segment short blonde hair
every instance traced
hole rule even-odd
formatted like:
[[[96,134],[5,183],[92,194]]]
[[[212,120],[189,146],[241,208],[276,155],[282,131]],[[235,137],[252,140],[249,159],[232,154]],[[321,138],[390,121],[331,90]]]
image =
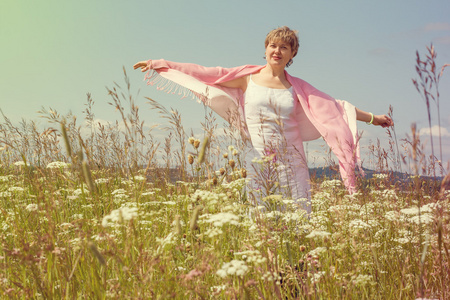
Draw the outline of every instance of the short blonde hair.
[[[269,32],[266,37],[265,42],[265,48],[267,48],[268,44],[273,41],[277,41],[280,40],[286,43],[290,44],[290,45],[295,57],[297,54],[299,46],[298,31],[294,30],[292,30],[288,27],[287,26],[283,26],[275,29]]]

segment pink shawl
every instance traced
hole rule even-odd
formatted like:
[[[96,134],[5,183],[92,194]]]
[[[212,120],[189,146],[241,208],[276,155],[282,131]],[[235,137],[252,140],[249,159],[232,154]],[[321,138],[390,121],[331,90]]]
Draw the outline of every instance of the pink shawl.
[[[223,87],[218,84],[225,82],[257,72],[265,66],[248,65],[231,68],[213,67],[204,67],[196,64],[171,62],[161,59],[147,61],[151,69],[144,78],[151,85],[156,84],[158,88],[169,93],[177,93],[183,96],[194,95],[222,117],[240,130],[245,136],[249,137],[245,122],[244,109],[244,96],[241,89]],[[356,116],[355,107],[346,101],[337,100],[318,90],[300,78],[290,76],[286,71],[286,78],[292,86],[307,117],[299,121],[300,133],[304,142],[316,139],[322,136],[339,160],[341,177],[350,193],[355,192],[355,162],[360,159],[357,145]]]

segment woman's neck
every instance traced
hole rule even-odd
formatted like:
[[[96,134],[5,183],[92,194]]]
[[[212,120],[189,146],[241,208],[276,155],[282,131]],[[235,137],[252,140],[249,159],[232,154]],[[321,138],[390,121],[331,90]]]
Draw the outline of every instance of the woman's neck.
[[[261,72],[265,73],[266,75],[271,76],[275,78],[285,78],[285,71],[284,67],[275,67],[275,68],[269,64],[267,64],[266,67],[261,70]]]

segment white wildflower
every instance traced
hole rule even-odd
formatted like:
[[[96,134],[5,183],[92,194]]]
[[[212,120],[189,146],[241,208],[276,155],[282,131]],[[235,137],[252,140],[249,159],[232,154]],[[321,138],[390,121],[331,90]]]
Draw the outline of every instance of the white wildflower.
[[[118,189],[114,190],[111,194],[113,195],[124,194],[126,193],[126,190],[122,189]]]
[[[349,227],[354,230],[363,229],[369,229],[372,227],[369,224],[359,219],[355,219],[357,220],[353,220],[349,223]]]
[[[19,167],[27,165],[29,164],[27,164],[23,161],[18,161],[14,163],[15,166],[19,166]]]
[[[219,286],[214,286],[210,287],[210,291],[213,292],[217,293],[225,290],[227,286],[225,285],[221,285]]]
[[[293,204],[296,202],[294,200],[290,199],[285,199],[281,201],[284,203],[282,204],[290,205],[288,204]]]
[[[102,226],[104,227],[113,226],[117,223],[122,223],[126,221],[128,221],[138,216],[138,209],[134,207],[131,208],[127,207],[123,207],[112,211],[109,215],[105,216],[102,221]]]
[[[281,212],[277,210],[273,210],[275,211],[272,211],[265,213],[265,216],[268,218],[272,218],[283,217],[284,214]]]
[[[207,223],[211,223],[216,227],[221,227],[226,224],[237,225],[239,225],[239,217],[231,213],[230,213],[224,212],[226,213],[220,213],[212,215],[210,215],[208,219],[204,221]]]
[[[410,242],[411,241],[407,238],[403,237],[399,238],[395,238],[394,241],[400,244],[405,244]]]
[[[71,216],[73,217],[72,218],[75,220],[79,219],[83,219],[83,214],[75,214]]]
[[[67,168],[71,165],[69,164],[64,162],[58,161],[54,161],[56,162],[52,162],[48,164],[47,164],[46,168],[53,169],[58,169]]]
[[[83,192],[83,190],[79,188],[79,189],[74,190],[73,193],[74,196],[78,196],[82,194]]]
[[[410,221],[412,223],[418,224],[420,223],[424,225],[426,225],[431,223],[434,221],[434,217],[432,214],[428,213],[424,213],[424,214],[413,216],[407,221]]]
[[[160,202],[161,204],[170,205],[176,205],[176,202],[174,201],[163,201],[165,202]]]
[[[271,282],[275,281],[279,281],[278,282],[282,279],[280,275],[276,272],[271,272],[267,271],[261,278],[262,280]]]
[[[392,221],[398,221],[400,217],[400,216],[399,212],[395,211],[390,211],[386,212],[384,216],[387,220]]]
[[[309,252],[308,254],[312,256],[320,256],[320,254],[324,253],[328,250],[327,249],[326,247],[318,247],[314,249]]]
[[[146,178],[144,176],[138,175],[139,176],[135,176],[132,178],[136,181],[146,181]]]
[[[291,222],[299,222],[303,220],[305,220],[307,214],[305,210],[301,209],[298,209],[293,212],[284,212],[283,215],[283,219],[286,223]]]
[[[235,275],[238,276],[242,276],[246,274],[248,270],[248,266],[246,265],[244,261],[238,260],[232,260],[232,261],[228,263],[224,263],[221,268],[215,273],[218,275],[223,278],[225,278],[230,275],[231,276]]]
[[[233,192],[237,192],[242,190],[246,185],[248,181],[246,178],[241,178],[236,180],[229,182],[231,183],[222,183],[222,185],[224,188],[229,189]]]
[[[209,238],[213,238],[222,234],[223,234],[223,232],[220,228],[214,227],[210,229],[205,232],[205,235],[209,237]]]
[[[155,192],[153,191],[148,191],[150,192],[145,192],[140,195],[142,196],[147,196],[155,194]]]
[[[377,179],[384,179],[388,177],[388,176],[387,174],[383,174],[379,173],[377,174],[373,174],[373,177]]]
[[[192,196],[191,195],[192,202],[195,202],[199,200],[206,202],[211,205],[214,204],[219,203],[226,200],[227,198],[226,194],[222,193],[217,193],[201,190],[196,190]]]
[[[6,198],[11,197],[12,194],[10,192],[6,191],[2,192],[0,192],[0,197],[5,197]]]
[[[36,204],[29,204],[28,206],[27,204],[26,210],[31,211],[29,212],[34,211],[38,210],[38,205]]]
[[[309,238],[323,238],[327,237],[331,235],[331,233],[324,231],[316,230],[314,230],[306,236],[304,237]]]
[[[375,284],[375,282],[373,282],[373,276],[371,275],[365,275],[361,274],[357,276],[355,275],[352,276],[352,281],[354,285],[365,286],[363,285],[371,284]]]
[[[23,192],[24,190],[24,188],[20,187],[12,187],[8,188],[8,191],[11,192]]]
[[[321,183],[321,188],[334,188],[341,187],[342,185],[342,181],[340,180],[326,180]]]
[[[324,274],[325,276],[325,271],[316,271],[316,272],[312,274],[310,273],[308,274],[313,276],[310,279],[312,283],[317,283]]]
[[[402,209],[399,211],[403,214],[408,215],[416,215],[420,212],[419,211],[418,207],[411,207],[409,208]]]
[[[8,182],[10,178],[9,176],[0,176],[0,182]]]
[[[108,183],[110,179],[108,178],[98,178],[100,179],[96,179],[95,182],[97,184],[101,184]]]
[[[241,256],[242,260],[246,261],[248,263],[252,263],[256,265],[259,265],[265,263],[267,260],[267,258],[263,257],[260,252],[261,251],[255,250],[246,250],[248,251],[236,252],[234,253],[236,257],[237,256]]]

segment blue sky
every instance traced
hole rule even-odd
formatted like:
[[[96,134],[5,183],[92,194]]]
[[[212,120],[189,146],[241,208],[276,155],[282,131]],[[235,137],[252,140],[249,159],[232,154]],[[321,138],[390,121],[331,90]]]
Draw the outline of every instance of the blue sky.
[[[234,1],[185,1],[181,0],[165,1],[111,1],[2,0],[0,4],[0,107],[6,116],[17,123],[21,118],[39,120],[37,112],[41,107],[51,107],[61,113],[73,112],[81,118],[86,102],[86,93],[91,93],[95,103],[94,111],[99,120],[114,121],[120,116],[107,104],[110,100],[105,87],[112,87],[114,81],[123,86],[123,67],[127,70],[134,93],[140,90],[138,101],[142,116],[148,125],[162,122],[146,103],[144,97],[150,97],[182,112],[186,126],[197,128],[204,110],[193,101],[162,93],[144,84],[142,73],[132,70],[132,65],[139,60],[164,58],[168,60],[228,67],[246,64],[264,64],[264,39],[267,32],[276,27],[286,25],[299,31],[300,49],[294,63],[288,70],[290,74],[300,77],[333,97],[350,101],[361,109],[378,113],[386,113],[389,105],[393,105],[397,134],[400,139],[408,132],[413,121],[421,128],[427,127],[426,107],[410,80],[417,77],[415,70],[415,51],[426,54],[426,46],[433,43],[438,54],[438,67],[450,61],[450,0],[368,1]],[[444,140],[450,140],[450,77],[448,69],[441,81],[441,114]],[[359,129],[365,130],[365,139],[388,139],[383,129],[361,123]],[[446,160],[450,159],[450,142],[445,146]],[[432,105],[435,121],[436,111]]]

